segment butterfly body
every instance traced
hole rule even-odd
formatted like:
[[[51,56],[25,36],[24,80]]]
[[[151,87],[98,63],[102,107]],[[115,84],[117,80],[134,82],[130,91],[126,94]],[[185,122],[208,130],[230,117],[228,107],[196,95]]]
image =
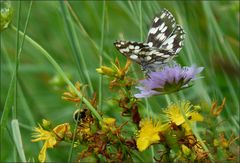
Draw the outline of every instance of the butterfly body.
[[[134,61],[142,66],[142,70],[149,72],[150,71],[157,71],[161,65],[165,64],[179,53],[183,45],[184,36],[184,32],[181,26],[177,25],[173,16],[168,10],[164,9],[159,15],[154,18],[152,26],[149,31],[148,34],[147,42],[122,41],[116,41],[114,44],[117,49],[124,55],[128,58]]]

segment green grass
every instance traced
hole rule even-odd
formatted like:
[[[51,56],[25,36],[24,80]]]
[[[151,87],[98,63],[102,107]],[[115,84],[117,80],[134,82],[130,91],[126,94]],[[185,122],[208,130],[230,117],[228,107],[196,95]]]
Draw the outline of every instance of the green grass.
[[[226,106],[218,120],[224,120],[224,127],[219,129],[227,132],[229,138],[232,132],[239,135],[239,75],[240,71],[239,59],[239,3],[235,1],[224,2],[212,1],[193,2],[157,1],[103,1],[69,1],[70,9],[66,3],[55,1],[34,1],[30,12],[30,1],[22,1],[20,8],[20,3],[16,1],[12,3],[14,11],[11,27],[1,32],[1,81],[0,85],[1,101],[0,105],[1,121],[1,162],[24,161],[24,157],[28,160],[36,160],[42,144],[31,143],[32,128],[44,118],[52,121],[55,125],[66,122],[72,122],[72,115],[76,108],[73,104],[61,100],[61,95],[66,88],[64,84],[54,85],[49,82],[55,76],[60,75],[63,79],[62,83],[71,84],[80,81],[88,85],[88,94],[91,98],[92,92],[98,92],[102,110],[105,115],[116,117],[120,122],[124,122],[120,115],[118,107],[110,102],[111,97],[105,77],[100,77],[95,70],[101,65],[110,65],[117,56],[123,66],[126,60],[115,48],[113,42],[119,39],[138,41],[145,40],[153,17],[165,7],[172,12],[178,23],[182,25],[186,33],[185,45],[176,60],[184,65],[194,64],[204,67],[204,71],[200,74],[205,77],[195,82],[194,86],[173,95],[153,97],[146,102],[148,110],[142,108],[141,114],[157,115],[160,109],[166,107],[168,103],[181,99],[187,99],[195,103],[206,102],[210,104],[212,100],[222,101],[223,97],[226,97]],[[48,161],[67,161],[70,157],[65,149],[70,149],[70,146],[65,144],[56,149],[48,150]],[[133,64],[130,74],[139,78],[143,77],[139,65]],[[141,155],[142,162],[151,160],[151,149]],[[22,149],[20,141],[23,145]]]

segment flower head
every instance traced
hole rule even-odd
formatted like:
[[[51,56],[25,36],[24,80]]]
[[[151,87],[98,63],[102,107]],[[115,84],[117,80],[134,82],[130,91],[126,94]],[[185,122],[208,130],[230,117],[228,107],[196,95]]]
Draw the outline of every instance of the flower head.
[[[45,142],[39,154],[38,158],[40,162],[45,162],[46,158],[46,152],[47,148],[53,148],[60,140],[61,139],[65,136],[66,132],[70,130],[70,125],[68,123],[64,123],[64,124],[59,125],[55,127],[52,131],[44,130],[42,126],[40,124],[39,127],[35,127],[34,130],[35,132],[32,137],[36,138],[32,140],[32,142],[45,141]]]
[[[145,150],[149,146],[154,143],[157,143],[160,139],[159,132],[164,131],[166,128],[167,130],[167,125],[163,125],[159,122],[155,123],[151,120],[145,119],[140,122],[140,128],[141,128],[138,134],[137,139],[137,148],[141,151]]]
[[[140,81],[141,86],[136,87],[142,92],[140,93],[135,95],[136,98],[140,98],[147,97],[154,95],[170,93],[175,92],[188,87],[190,86],[189,83],[190,81],[194,80],[195,76],[203,70],[203,67],[198,67],[194,66],[188,67],[182,67],[176,64],[172,66],[165,65],[160,71],[156,72],[150,72],[149,74],[149,78]]]
[[[181,104],[172,104],[167,107],[164,111],[169,122],[169,123],[173,123],[177,125],[178,126],[183,125],[181,126],[185,129],[185,133],[186,135],[191,133],[191,127],[187,124],[189,123],[185,123],[186,121],[183,115],[184,113],[185,115],[185,117],[190,121],[188,122],[193,123],[197,121],[203,121],[203,119],[202,115],[197,112],[197,110],[198,106],[194,106],[189,103],[191,102],[183,101],[179,103]],[[183,113],[182,115],[181,109],[183,112]]]

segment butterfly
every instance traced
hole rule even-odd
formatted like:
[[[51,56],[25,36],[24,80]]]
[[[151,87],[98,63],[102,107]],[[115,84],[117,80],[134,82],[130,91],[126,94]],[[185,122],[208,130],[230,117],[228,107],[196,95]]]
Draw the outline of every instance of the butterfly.
[[[179,53],[183,46],[184,37],[185,33],[183,29],[180,25],[177,25],[175,19],[171,13],[165,8],[159,15],[155,16],[151,27],[148,33],[147,42],[121,41],[116,41],[114,44],[118,51],[130,59],[141,65],[143,71],[149,72],[153,71],[157,71],[161,66],[167,63],[174,57]]]

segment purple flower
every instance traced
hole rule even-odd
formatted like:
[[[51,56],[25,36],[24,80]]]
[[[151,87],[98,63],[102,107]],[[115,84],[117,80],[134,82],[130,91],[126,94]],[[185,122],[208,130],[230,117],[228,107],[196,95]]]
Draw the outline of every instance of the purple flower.
[[[197,67],[193,65],[194,66],[188,67],[182,67],[176,64],[172,66],[164,66],[160,71],[156,72],[151,72],[147,75],[150,76],[146,79],[142,80],[139,81],[140,85],[140,86],[135,87],[137,88],[141,91],[139,94],[135,94],[136,99],[137,98],[141,98],[148,97],[153,95],[164,94],[175,92],[185,88],[190,87],[189,82],[197,78],[194,77],[203,70],[203,67]]]

